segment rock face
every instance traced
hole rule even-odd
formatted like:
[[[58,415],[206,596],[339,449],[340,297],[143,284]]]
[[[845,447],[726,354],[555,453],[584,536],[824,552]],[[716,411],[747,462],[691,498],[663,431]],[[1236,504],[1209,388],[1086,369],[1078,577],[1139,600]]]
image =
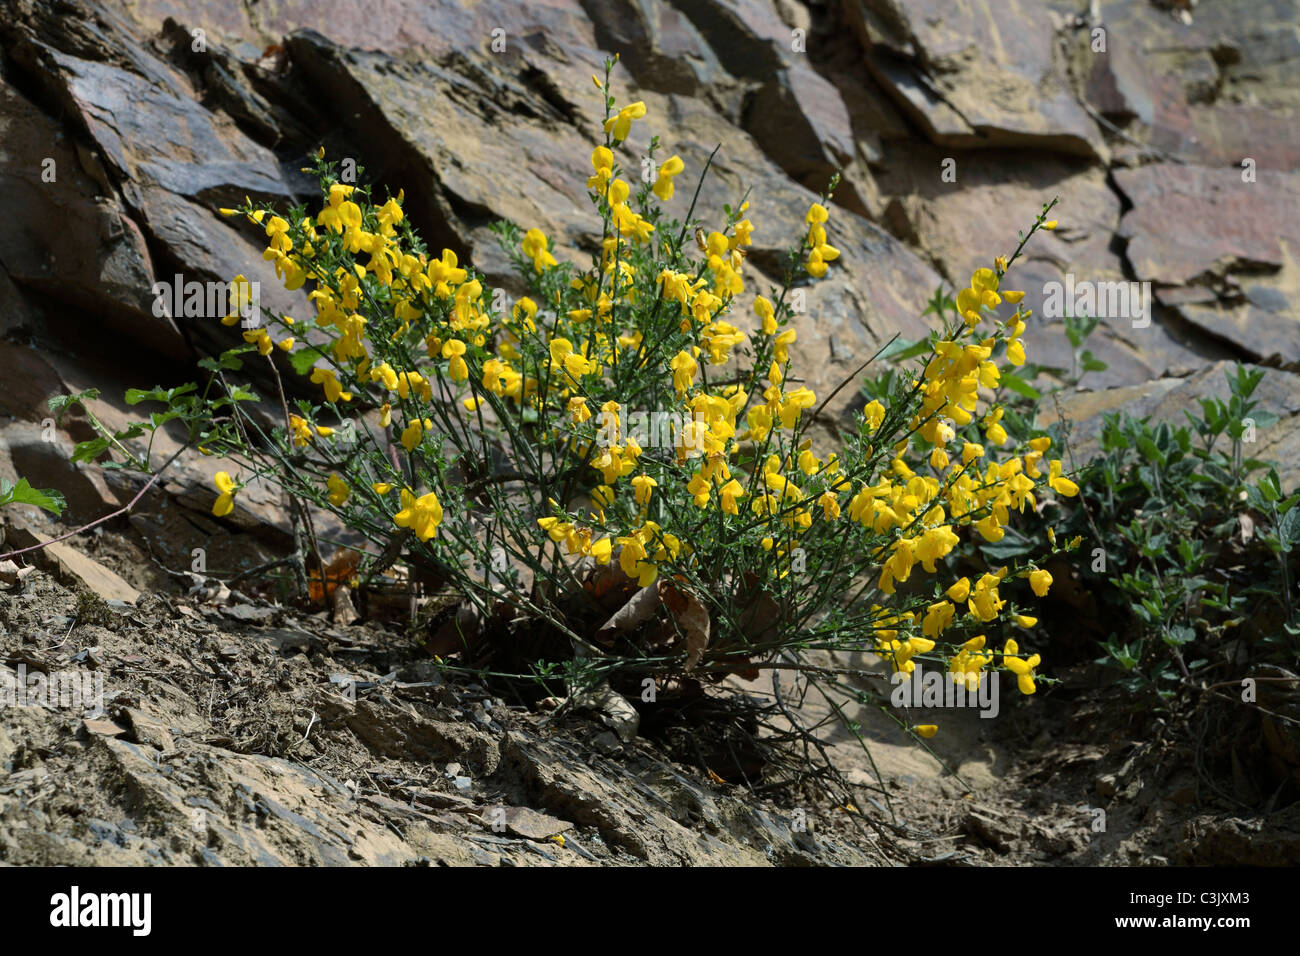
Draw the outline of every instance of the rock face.
[[[1007,3],[982,0],[956,5],[940,0],[852,0],[845,6],[871,58],[872,73],[935,144],[965,148],[987,145],[1024,146],[1097,158],[1105,152],[1100,128],[1073,93],[1064,53],[1057,35],[1057,23],[1046,3]]]
[[[1294,0],[1232,0],[1202,5],[1189,20],[1172,17],[1157,4],[1124,0],[1100,3],[1100,22],[1087,27],[1104,30],[1104,53],[1081,53],[1076,60],[1086,102],[1111,121],[1122,124],[1129,139],[1119,152],[1160,155],[1210,166],[1240,166],[1243,159],[1252,157],[1263,169],[1290,170],[1300,164],[1300,145],[1295,132],[1300,93],[1291,79],[1300,49],[1295,32],[1300,9]],[[1087,50],[1096,45],[1090,32]]]
[[[379,17],[343,0],[221,8],[188,0],[69,0],[54,7],[29,0],[6,0],[0,122],[9,131],[0,161],[0,195],[20,226],[0,236],[0,293],[6,329],[89,351],[87,327],[109,330],[119,342],[183,364],[230,341],[211,316],[156,315],[154,282],[256,278],[273,307],[300,311],[306,302],[280,288],[253,235],[215,213],[246,194],[288,204],[312,193],[297,167],[317,144],[356,161],[381,188],[406,188],[408,213],[435,247],[449,245],[503,284],[510,278],[488,226],[503,216],[548,231],[562,254],[585,258],[593,243],[583,187],[597,104],[587,79],[608,52],[619,52],[618,95],[645,100],[664,143],[696,170],[720,144],[701,208],[713,209],[753,188],[757,270],[775,258],[834,169],[844,173],[831,235],[847,254],[831,280],[813,289],[798,341],[813,387],[829,391],[895,332],[912,339],[926,331],[917,316],[935,286],[955,283],[1008,247],[1045,199],[1059,195],[1062,229],[1036,243],[1009,280],[1026,290],[1035,315],[1026,340],[1046,363],[1066,358],[1058,316],[1043,316],[1043,287],[1067,274],[1087,282],[1152,281],[1157,291],[1153,325],[1142,330],[1107,318],[1091,347],[1110,367],[1093,385],[1129,385],[1232,356],[1287,365],[1300,361],[1293,296],[1297,161],[1295,2],[1213,4],[1186,22],[1143,0],[1097,4],[1094,22],[1053,1],[951,5],[934,0],[670,0],[559,0],[531,5],[393,0]],[[638,128],[628,147],[640,151],[649,132]]]
[[[1190,325],[1235,347],[1253,359],[1294,364],[1300,356],[1300,268],[1294,259],[1300,246],[1300,175],[1262,169],[1256,178],[1245,179],[1240,169],[1212,169],[1200,166],[1157,164],[1116,172],[1115,181],[1134,207],[1123,216],[1118,235],[1129,242],[1127,257],[1138,279],[1152,282],[1158,299]]]

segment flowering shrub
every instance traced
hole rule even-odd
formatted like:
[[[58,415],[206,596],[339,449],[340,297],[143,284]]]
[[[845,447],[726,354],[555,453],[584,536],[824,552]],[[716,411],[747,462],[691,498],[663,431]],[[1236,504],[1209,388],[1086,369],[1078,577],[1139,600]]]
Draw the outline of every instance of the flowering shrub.
[[[626,139],[647,112],[642,102],[617,108],[606,78],[592,77],[604,101],[604,141],[594,147],[587,187],[600,236],[599,252],[587,266],[558,260],[541,230],[500,223],[496,232],[530,294],[509,303],[450,250],[429,251],[403,214],[403,198],[337,182],[334,163],[316,156],[324,204],[283,213],[252,202],[230,211],[265,231],[266,254],[289,289],[306,288],[316,315],[295,318],[263,310],[264,322],[242,331],[244,343],[205,365],[213,377],[202,397],[188,390],[171,404],[203,449],[241,463],[215,475],[214,515],[229,514],[252,475],[272,480],[294,498],[332,512],[371,541],[388,564],[398,555],[434,574],[477,614],[464,639],[505,645],[523,622],[540,623],[568,641],[586,676],[747,673],[780,660],[797,667],[808,650],[873,650],[907,673],[924,659],[971,687],[988,670],[1008,669],[1026,695],[1034,692],[1038,655],[1023,655],[1014,639],[988,648],[982,631],[998,618],[1033,627],[1020,599],[1047,593],[1052,577],[1030,561],[958,577],[943,562],[965,535],[996,542],[1017,513],[1034,510],[1042,495],[1076,493],[1042,433],[1013,444],[991,401],[1004,363],[1023,364],[1024,313],[997,314],[1023,297],[1002,284],[1019,251],[976,271],[951,308],[933,308],[939,324],[914,372],[864,407],[838,448],[815,447],[809,428],[828,398],[800,384],[792,364],[791,290],[837,267],[829,191],[811,205],[785,256],[782,283],[755,297],[751,315],[735,305],[755,279],[745,267],[755,225],[743,200],[716,219],[697,220],[679,156],[658,160],[658,137],[647,148],[658,174],[640,184],[625,178]],[[252,393],[237,381],[244,355],[255,352],[274,367],[277,351],[316,388],[315,400],[281,401],[282,421],[271,427],[248,408]],[[242,306],[244,280],[236,279],[233,306]],[[1047,227],[1047,206],[1029,233]]]

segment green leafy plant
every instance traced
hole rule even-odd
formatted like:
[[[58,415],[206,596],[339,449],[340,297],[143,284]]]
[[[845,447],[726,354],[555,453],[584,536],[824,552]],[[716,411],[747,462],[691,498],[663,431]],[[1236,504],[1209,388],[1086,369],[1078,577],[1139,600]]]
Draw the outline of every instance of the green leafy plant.
[[[25,478],[20,478],[16,484],[5,478],[0,478],[0,506],[12,504],[26,504],[36,506],[57,516],[62,514],[66,507],[66,501],[58,490],[33,488]]]

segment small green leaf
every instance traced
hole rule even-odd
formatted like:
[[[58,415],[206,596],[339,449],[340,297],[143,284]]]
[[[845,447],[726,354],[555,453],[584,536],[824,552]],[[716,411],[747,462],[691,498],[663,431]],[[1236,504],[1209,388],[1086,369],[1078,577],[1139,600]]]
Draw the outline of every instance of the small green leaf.
[[[1300,507],[1293,507],[1284,514],[1278,524],[1278,535],[1285,551],[1289,551],[1293,546],[1300,543]]]
[[[5,479],[0,479],[0,506],[8,504],[24,504],[33,505],[59,516],[66,507],[66,502],[62,494],[56,490],[50,489],[43,490],[32,488],[26,478],[20,478],[16,485]]]
[[[880,353],[879,359],[895,362],[899,362],[920,356],[928,351],[930,346],[928,340],[908,340],[900,337],[887,345]]]
[[[101,437],[79,443],[75,446],[70,460],[74,463],[93,461],[107,449],[109,442],[106,438]]]
[[[93,401],[99,397],[99,389],[91,388],[74,395],[52,396],[48,401],[49,410],[59,415],[61,421],[61,413],[74,404],[84,404],[89,401]]]
[[[246,387],[241,385],[237,385],[231,391],[230,396],[233,401],[260,401],[259,396]]]
[[[999,379],[1000,383],[1016,394],[1033,401],[1039,401],[1043,395],[1029,384],[1017,374],[1006,371],[1002,371]]]
[[[323,357],[323,353],[313,346],[308,346],[290,353],[289,360],[290,364],[299,375],[305,375],[309,373],[319,358]]]

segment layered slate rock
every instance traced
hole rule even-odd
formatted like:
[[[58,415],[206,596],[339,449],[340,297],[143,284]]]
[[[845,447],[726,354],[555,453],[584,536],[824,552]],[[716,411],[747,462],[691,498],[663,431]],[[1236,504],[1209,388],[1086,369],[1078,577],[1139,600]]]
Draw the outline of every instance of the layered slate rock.
[[[1295,134],[1300,121],[1300,88],[1294,80],[1300,65],[1300,4],[1293,0],[1229,0],[1199,5],[1189,23],[1144,0],[1110,0],[1099,5],[1100,21],[1094,26],[1104,31],[1105,52],[1093,52],[1093,43],[1082,41],[1076,60],[1088,102],[1121,129],[1130,141],[1117,147],[1120,153],[1153,153],[1207,165],[1237,165],[1251,157],[1262,168],[1294,170],[1300,166],[1300,141]]]
[[[180,357],[189,351],[171,319],[152,315],[150,291],[155,267],[140,228],[117,200],[91,173],[102,175],[94,156],[63,136],[56,123],[13,87],[0,81],[0,203],[12,225],[0,231],[0,262],[5,278],[0,281],[0,300],[5,316],[0,322],[16,327],[33,325],[35,306],[28,306],[15,284],[41,297],[47,307],[81,310],[96,316],[103,329],[129,335],[161,352]]]
[[[264,305],[297,312],[306,300],[284,293],[280,282],[255,245],[216,213],[217,208],[250,196],[287,203],[295,197],[281,174],[280,160],[270,150],[250,139],[226,114],[206,108],[190,79],[137,37],[132,23],[101,4],[73,4],[83,19],[62,18],[23,3],[28,18],[11,26],[14,58],[40,86],[43,95],[58,104],[75,131],[91,148],[86,161],[98,173],[97,191],[110,211],[117,202],[128,215],[115,215],[130,246],[139,248],[129,277],[135,320],[128,332],[163,354],[187,354],[187,342],[209,350],[229,346],[215,315],[171,317],[167,308],[155,308],[153,282],[225,282],[241,273],[260,283]],[[151,244],[158,254],[147,262],[144,251]],[[111,295],[113,282],[103,281],[98,288]],[[97,218],[114,219],[112,211]]]
[[[1100,129],[1074,95],[1064,53],[1056,41],[1055,21],[1044,4],[976,0],[958,5],[944,0],[852,0],[846,7],[870,54],[877,78],[934,143],[960,147],[1029,145],[1096,158],[1106,155]]]
[[[617,153],[626,175],[635,179],[651,133],[688,166],[668,213],[685,217],[697,174],[714,155],[696,213],[710,215],[748,195],[757,229],[736,324],[752,329],[752,296],[782,282],[782,256],[802,230],[803,213],[838,168],[843,174],[828,228],[844,255],[823,280],[804,287],[795,353],[818,395],[828,395],[891,337],[921,338],[930,326],[919,317],[936,286],[962,286],[973,269],[1008,251],[1046,198],[1060,196],[1058,232],[1036,237],[1007,283],[1027,292],[1031,360],[1068,369],[1075,357],[1046,301],[1053,282],[1151,282],[1155,294],[1150,326],[1106,315],[1087,346],[1110,367],[1084,383],[1103,388],[1187,373],[1214,359],[1296,362],[1294,232],[1296,0],[1229,1],[1196,9],[1189,24],[1145,0],[1100,2],[1095,22],[1071,4],[862,0],[811,7],[794,0],[553,0],[528,6],[502,0],[389,0],[381,14],[346,0],[214,5],[185,0],[74,0],[58,6],[11,0],[0,111],[9,139],[0,160],[0,190],[20,225],[0,238],[0,329],[85,349],[102,328],[133,348],[184,360],[233,345],[238,334],[207,317],[154,315],[154,281],[256,279],[269,306],[296,315],[310,310],[300,293],[288,294],[263,258],[261,230],[215,213],[246,195],[284,205],[313,200],[314,185],[297,170],[317,144],[364,167],[379,196],[405,188],[407,213],[434,249],[451,248],[511,294],[522,291],[489,227],[503,217],[547,231],[559,256],[586,265],[597,243],[585,188],[591,146],[601,138],[599,96],[589,81],[609,52],[621,54],[613,89],[623,103],[644,99],[651,114]],[[827,409],[835,417],[854,407],[857,388],[845,387]],[[40,161],[55,158],[58,184],[39,182]],[[1241,159],[1255,159],[1256,183],[1240,183]]]
[[[1115,181],[1134,207],[1123,216],[1118,235],[1128,240],[1127,255],[1137,279],[1152,282],[1158,299],[1192,325],[1255,359],[1293,364],[1300,361],[1300,210],[1300,175],[1263,170],[1250,182],[1236,169],[1213,169],[1189,165],[1162,164],[1115,172]]]

